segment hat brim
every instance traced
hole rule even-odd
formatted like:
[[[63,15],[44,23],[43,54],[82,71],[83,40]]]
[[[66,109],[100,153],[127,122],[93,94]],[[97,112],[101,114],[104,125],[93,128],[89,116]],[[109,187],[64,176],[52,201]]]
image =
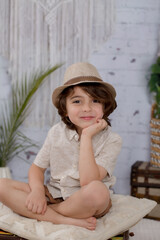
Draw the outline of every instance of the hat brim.
[[[92,81],[87,80],[85,81],[81,81],[74,83],[70,84],[66,84],[57,88],[53,91],[52,97],[52,101],[54,105],[57,109],[58,105],[58,103],[59,99],[58,97],[62,92],[65,89],[71,86],[74,86],[79,85],[83,83],[98,83],[106,86],[113,97],[115,100],[116,94],[116,92],[113,86],[112,85],[101,80],[100,82],[99,80],[95,81],[96,80]]]

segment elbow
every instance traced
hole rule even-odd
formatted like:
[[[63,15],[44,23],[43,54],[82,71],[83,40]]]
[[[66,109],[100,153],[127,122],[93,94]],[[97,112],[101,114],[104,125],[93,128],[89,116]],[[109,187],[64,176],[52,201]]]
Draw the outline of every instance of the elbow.
[[[100,181],[100,179],[101,181],[100,176],[96,176],[98,177],[88,178],[80,179],[80,187],[86,186],[87,185],[93,181]]]

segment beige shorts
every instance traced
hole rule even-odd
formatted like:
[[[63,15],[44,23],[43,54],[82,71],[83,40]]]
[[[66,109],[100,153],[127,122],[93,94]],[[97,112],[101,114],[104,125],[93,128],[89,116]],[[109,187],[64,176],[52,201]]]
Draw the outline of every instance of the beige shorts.
[[[45,189],[45,195],[47,199],[47,205],[52,204],[54,204],[59,203],[64,201],[62,197],[58,198],[53,198],[49,191],[48,192],[48,188],[45,186],[44,185]],[[103,217],[107,212],[108,214],[109,209],[112,207],[111,198],[107,207],[102,213],[94,215],[94,217],[98,219],[99,218]]]

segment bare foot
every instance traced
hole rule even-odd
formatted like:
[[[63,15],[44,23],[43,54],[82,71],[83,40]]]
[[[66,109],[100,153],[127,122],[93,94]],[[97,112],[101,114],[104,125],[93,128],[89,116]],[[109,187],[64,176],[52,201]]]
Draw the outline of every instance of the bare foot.
[[[61,216],[58,222],[56,223],[61,224],[66,224],[78,226],[83,227],[90,230],[95,230],[96,226],[96,219],[95,217],[81,218],[77,218],[65,216],[61,215],[57,210],[57,206],[58,208],[59,204],[54,204],[52,205],[48,205],[48,207],[50,207],[52,209]],[[56,218],[57,220],[59,219],[57,218]],[[54,221],[53,222],[54,224]]]
[[[96,226],[96,218],[94,217],[90,217],[86,219],[67,218],[67,220],[66,224],[68,224],[78,226],[83,227],[90,230],[95,230]]]

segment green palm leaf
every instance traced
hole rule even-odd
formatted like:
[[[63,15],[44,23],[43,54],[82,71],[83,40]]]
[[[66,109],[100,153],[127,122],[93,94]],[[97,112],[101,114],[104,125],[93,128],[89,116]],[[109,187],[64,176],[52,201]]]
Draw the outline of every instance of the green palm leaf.
[[[153,93],[154,100],[156,104],[156,106],[154,112],[154,117],[158,119],[160,119],[160,57],[158,57],[155,64],[152,65],[151,68],[148,84],[148,88],[151,93]]]
[[[40,86],[44,83],[44,79],[50,74],[60,67],[63,64],[55,65],[55,66],[44,71],[38,72],[29,77],[29,79],[25,76],[21,82],[17,82],[12,85],[12,90],[10,98],[10,101],[4,103],[2,109],[0,119],[1,117],[0,128],[0,167],[5,166],[10,159],[11,159],[16,155],[30,147],[36,145],[20,131],[20,127],[28,115],[32,99],[34,94]]]

